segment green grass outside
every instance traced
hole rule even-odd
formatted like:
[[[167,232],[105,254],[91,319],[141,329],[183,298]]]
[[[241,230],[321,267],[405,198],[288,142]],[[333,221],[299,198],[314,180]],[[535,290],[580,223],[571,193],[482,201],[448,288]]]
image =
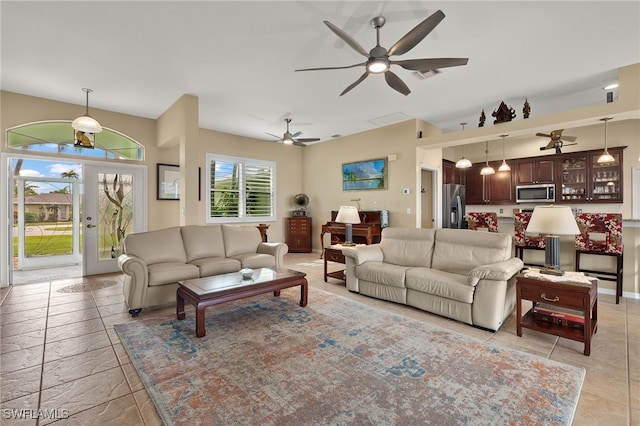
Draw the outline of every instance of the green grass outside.
[[[25,257],[37,256],[56,255],[73,254],[72,235],[48,235],[46,236],[25,236]],[[18,238],[14,236],[13,245],[14,254],[18,254]]]

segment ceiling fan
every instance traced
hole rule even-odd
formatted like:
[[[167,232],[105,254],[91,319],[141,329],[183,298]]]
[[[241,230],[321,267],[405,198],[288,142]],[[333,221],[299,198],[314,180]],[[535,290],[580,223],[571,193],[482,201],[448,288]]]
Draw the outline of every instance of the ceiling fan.
[[[564,146],[576,145],[578,143],[565,143],[566,141],[571,142],[575,142],[577,139],[577,137],[571,136],[562,136],[563,129],[561,129],[552,131],[550,134],[536,133],[536,136],[547,137],[551,138],[546,146],[540,147],[540,150],[555,149],[557,155],[561,153],[561,148]]]
[[[421,71],[435,70],[440,68],[466,65],[469,58],[439,58],[421,59],[389,60],[391,56],[405,54],[422,41],[445,17],[442,11],[438,10],[415,27],[405,35],[388,50],[380,45],[380,30],[384,25],[386,21],[382,15],[374,18],[369,22],[376,31],[376,46],[368,52],[350,36],[338,27],[325,20],[324,23],[339,37],[357,52],[368,59],[364,62],[348,66],[300,69],[294,71],[306,71],[340,69],[352,68],[362,66],[366,67],[365,73],[357,80],[346,88],[340,95],[344,95],[363,81],[371,73],[375,74],[384,73],[385,79],[389,86],[406,96],[411,92],[405,83],[394,73],[390,69],[390,65],[398,65],[408,70]]]
[[[265,133],[276,138],[277,138],[276,142],[281,142],[288,145],[302,146],[302,147],[306,146],[306,143],[311,142],[319,141],[321,138],[300,138],[303,132],[296,132],[295,134],[291,134],[289,128],[289,123],[293,120],[290,118],[286,118],[283,120],[287,123],[286,126],[286,132],[283,134],[282,138],[273,134],[267,132]]]

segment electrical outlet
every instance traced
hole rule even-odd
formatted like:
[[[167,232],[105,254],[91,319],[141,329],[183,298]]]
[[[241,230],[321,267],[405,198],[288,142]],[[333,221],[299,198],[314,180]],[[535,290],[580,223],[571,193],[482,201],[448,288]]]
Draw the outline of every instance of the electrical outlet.
[[[407,208],[406,211],[407,214],[411,214],[411,208]]]
[[[500,214],[503,214],[503,208],[500,208],[499,211]]]

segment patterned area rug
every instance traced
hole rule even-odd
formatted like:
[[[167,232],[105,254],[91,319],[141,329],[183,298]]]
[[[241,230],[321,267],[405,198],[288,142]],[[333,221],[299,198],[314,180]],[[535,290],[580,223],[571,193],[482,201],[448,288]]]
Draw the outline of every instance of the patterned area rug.
[[[117,331],[163,421],[168,425],[219,424],[304,425],[321,424],[429,424],[442,425],[465,424],[494,425],[571,424],[585,373],[582,369],[472,338],[378,309],[310,287],[307,308],[298,307],[299,290],[284,290],[279,298],[265,295],[207,308],[206,314],[207,336],[197,339],[192,309],[185,320],[152,318],[116,325]]]
[[[88,283],[82,283],[69,285],[61,288],[57,290],[57,292],[64,293],[75,293],[93,291],[110,287],[115,285],[118,283],[115,281],[107,280],[105,281],[95,281]]]

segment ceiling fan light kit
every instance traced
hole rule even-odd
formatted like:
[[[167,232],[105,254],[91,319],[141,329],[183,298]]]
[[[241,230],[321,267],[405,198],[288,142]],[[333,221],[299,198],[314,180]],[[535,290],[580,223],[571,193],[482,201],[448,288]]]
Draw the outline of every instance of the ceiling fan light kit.
[[[597,163],[601,164],[605,164],[615,162],[615,158],[608,152],[607,137],[607,122],[613,118],[611,117],[606,117],[599,120],[604,121],[605,125],[605,146],[603,154],[598,158]]]
[[[300,138],[303,132],[296,132],[295,134],[291,134],[289,129],[289,125],[292,120],[291,118],[285,118],[284,120],[286,123],[286,131],[281,138],[278,136],[267,132],[267,134],[278,139],[274,142],[281,142],[286,145],[292,145],[304,147],[306,146],[306,143],[311,142],[320,141],[320,138]]]
[[[364,65],[365,71],[361,77],[342,91],[341,96],[349,92],[367,78],[369,74],[384,74],[385,80],[390,87],[406,96],[411,92],[405,83],[394,73],[390,69],[391,65],[398,65],[408,70],[424,72],[441,68],[466,65],[469,58],[433,58],[427,59],[389,60],[391,56],[405,54],[422,41],[445,17],[442,11],[438,10],[407,33],[388,50],[380,45],[380,30],[387,20],[382,16],[375,17],[369,22],[376,31],[376,46],[368,52],[354,39],[345,32],[328,21],[324,21],[325,25],[354,50],[368,59],[364,62],[346,66],[299,69],[294,71],[312,71],[354,68]]]
[[[88,104],[88,100],[89,94],[93,90],[86,88],[81,89],[86,93],[86,110],[84,115],[77,118],[72,122],[72,128],[78,131],[86,133],[91,133],[93,134],[102,132],[102,127],[97,120],[96,120],[89,115]]]

